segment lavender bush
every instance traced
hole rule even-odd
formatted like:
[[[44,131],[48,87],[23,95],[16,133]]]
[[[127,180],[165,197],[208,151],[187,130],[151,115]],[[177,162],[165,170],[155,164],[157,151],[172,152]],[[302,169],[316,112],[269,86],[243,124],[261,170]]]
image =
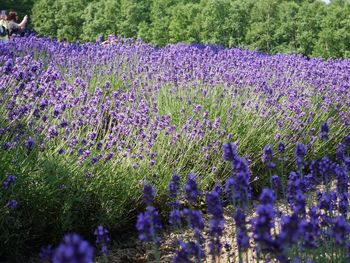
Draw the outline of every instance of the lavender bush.
[[[233,149],[233,145],[229,143],[223,146],[224,158],[232,162],[232,176],[226,182],[225,194],[218,185],[210,192],[206,193],[207,220],[205,225],[201,213],[200,218],[200,233],[207,233],[206,237],[201,236],[201,242],[197,241],[198,230],[190,220],[187,231],[192,231],[193,235],[186,234],[178,240],[179,248],[175,252],[171,262],[175,263],[190,262],[311,262],[349,262],[350,258],[349,250],[350,238],[349,197],[349,179],[350,151],[347,151],[345,160],[329,161],[328,166],[329,178],[328,182],[323,180],[322,172],[317,173],[309,167],[309,173],[304,176],[296,172],[291,172],[288,179],[288,188],[279,199],[275,199],[278,192],[265,187],[260,194],[258,202],[254,204],[245,201],[247,196],[251,191],[245,180],[239,179],[242,169],[246,171],[245,178],[249,178],[249,167],[242,165],[237,165],[236,160],[240,159],[235,150],[228,154],[229,149]],[[324,167],[324,158],[312,161],[310,166],[317,167],[321,172]],[[185,206],[179,210],[179,221],[187,216],[189,209]],[[234,221],[234,226],[223,236],[225,229],[224,225],[230,221]],[[198,180],[190,173],[191,185],[196,185]],[[231,216],[224,219],[224,209],[228,211]],[[297,152],[303,148],[299,143],[296,147]],[[193,208],[193,200],[189,200],[188,206]],[[228,205],[224,208],[223,201],[228,201]],[[350,135],[344,138],[344,142],[348,141]],[[169,189],[172,189],[173,181],[169,185]],[[187,190],[189,181],[183,188]],[[223,246],[229,248],[224,251]],[[264,148],[265,152],[270,146]],[[188,199],[185,193],[184,199]],[[172,210],[169,217],[172,218]],[[235,169],[240,166],[240,170]]]
[[[135,221],[135,212],[143,208],[141,189],[145,180],[157,188],[157,202],[168,199],[166,195],[167,185],[174,171],[184,174],[193,173],[199,177],[199,186],[207,188],[218,181],[230,180],[230,198],[241,210],[234,210],[234,218],[240,226],[239,235],[244,238],[246,231],[244,223],[253,193],[257,193],[265,186],[277,185],[274,175],[278,175],[281,187],[275,195],[285,194],[296,209],[302,211],[307,187],[313,187],[314,174],[320,174],[324,183],[329,182],[335,156],[345,162],[349,145],[346,140],[337,148],[338,143],[349,133],[350,115],[349,60],[306,59],[297,55],[270,55],[238,49],[227,49],[199,44],[191,45],[170,45],[161,49],[132,40],[119,38],[116,44],[105,46],[98,43],[70,44],[45,38],[15,38],[8,44],[0,46],[0,179],[3,186],[0,195],[1,206],[6,212],[0,213],[2,248],[7,256],[29,248],[34,244],[46,244],[72,230],[91,235],[91,226],[102,224],[117,228]],[[213,225],[213,257],[222,249],[216,241],[220,236],[220,217],[211,213]],[[174,202],[173,223],[179,223],[180,208]],[[202,245],[199,237],[193,245],[181,243],[181,247],[195,247],[199,252]],[[188,220],[199,215],[194,207],[185,213]],[[310,162],[326,155],[331,156],[319,165]],[[227,141],[236,141],[231,146],[226,146],[223,160],[221,150]],[[302,191],[287,191],[299,187],[299,180],[305,180]],[[192,202],[194,192],[185,188],[186,197]],[[175,185],[186,180],[181,175]],[[246,243],[242,241],[239,246],[245,251]],[[238,175],[230,179],[231,169]],[[287,177],[292,169],[297,176]],[[346,207],[346,195],[341,206]],[[148,209],[145,215],[155,212]],[[214,191],[207,199],[213,199]],[[8,179],[11,174],[16,180]],[[230,160],[231,166],[224,160]]]

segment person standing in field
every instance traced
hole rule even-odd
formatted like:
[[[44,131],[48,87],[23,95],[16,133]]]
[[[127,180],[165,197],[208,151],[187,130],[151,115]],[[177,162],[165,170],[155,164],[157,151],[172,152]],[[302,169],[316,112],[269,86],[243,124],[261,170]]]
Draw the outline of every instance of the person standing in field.
[[[7,18],[8,24],[9,37],[10,36],[14,34],[18,34],[24,32],[25,29],[28,21],[28,16],[26,15],[20,23],[17,23],[17,21],[18,17],[16,12],[12,11],[8,14]]]
[[[5,10],[1,10],[0,21],[0,42],[7,42],[8,40],[8,36],[9,34],[8,29],[8,25],[6,12]]]
[[[28,16],[26,15],[20,23],[17,23],[18,17],[16,12],[12,11],[6,16],[6,11],[2,10],[0,22],[0,42],[8,42],[9,39],[11,35],[15,34],[19,34],[23,32],[24,32],[25,29],[28,21]]]

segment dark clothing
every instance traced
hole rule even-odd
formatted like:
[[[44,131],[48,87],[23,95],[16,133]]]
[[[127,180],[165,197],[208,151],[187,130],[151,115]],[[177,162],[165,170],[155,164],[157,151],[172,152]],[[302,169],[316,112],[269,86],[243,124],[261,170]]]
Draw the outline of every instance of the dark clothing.
[[[21,33],[21,29],[17,23],[13,21],[9,21],[8,24],[9,35],[17,34]]]

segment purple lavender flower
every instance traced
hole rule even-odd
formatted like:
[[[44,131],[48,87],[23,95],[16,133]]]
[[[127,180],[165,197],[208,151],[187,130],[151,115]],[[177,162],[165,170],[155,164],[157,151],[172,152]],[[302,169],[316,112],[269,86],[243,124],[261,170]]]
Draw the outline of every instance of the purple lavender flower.
[[[94,250],[87,241],[83,240],[78,234],[68,234],[64,236],[63,240],[55,250],[53,255],[52,262],[55,263],[93,263],[93,258]]]
[[[151,205],[153,204],[156,192],[154,188],[146,183],[144,184],[143,193],[143,200],[146,205]]]
[[[14,199],[13,199],[9,201],[6,205],[7,208],[12,209],[16,209],[17,207],[17,201]]]
[[[333,237],[337,245],[344,245],[349,240],[350,230],[350,225],[346,218],[345,218],[342,216],[338,216],[332,219],[332,224],[329,230],[330,232],[330,236]]]
[[[272,242],[273,241],[271,233],[272,227],[273,229],[273,224],[275,215],[275,211],[272,205],[258,205],[256,209],[255,210],[257,215],[256,217],[252,219],[253,233],[253,237],[255,241],[261,250],[264,250],[268,248]]]
[[[218,183],[214,185],[216,186],[213,187],[213,191],[217,192],[218,195],[221,195],[222,193],[222,188],[221,184]]]
[[[171,262],[174,263],[190,263],[192,262],[191,257],[195,257],[196,262],[200,262],[202,258],[204,258],[205,255],[203,250],[201,246],[196,242],[190,242],[186,243],[180,240],[179,242],[180,246],[180,250],[178,250],[175,256],[172,260]]]
[[[191,172],[188,176],[187,181],[185,187],[185,196],[187,200],[191,203],[195,203],[200,195],[200,193],[197,184],[197,180],[196,176],[192,173]]]
[[[208,213],[212,215],[212,217],[209,222],[209,232],[211,240],[210,241],[211,246],[210,247],[210,254],[215,256],[219,256],[222,245],[220,239],[223,234],[224,227],[224,223],[223,210],[221,202],[220,195],[218,191],[213,190],[212,192],[206,194],[206,200]]]
[[[149,241],[158,244],[158,242],[157,231],[161,230],[162,226],[159,215],[155,208],[151,206],[148,206],[145,212],[138,215],[136,227],[138,231],[140,240],[145,242]]]
[[[41,262],[46,263],[52,262],[51,261],[53,256],[54,250],[52,246],[53,245],[50,245],[42,247],[40,251],[38,256],[39,256]]]
[[[336,153],[337,160],[343,163],[347,169],[350,168],[350,135],[344,137],[342,143],[339,144],[337,148]]]
[[[270,189],[266,189],[264,194],[261,195],[261,199],[259,205],[255,208],[256,216],[252,219],[253,237],[258,246],[261,251],[269,250],[273,241],[271,231],[274,225],[275,216],[274,203],[274,199],[270,193]]]
[[[282,188],[282,184],[280,179],[278,175],[274,175],[272,176],[271,177],[271,183],[273,187],[276,192]]]
[[[180,177],[175,173],[174,173],[168,187],[170,197],[172,198],[176,198],[180,189]]]
[[[94,140],[97,136],[96,132],[92,132],[90,133],[89,134],[89,138],[90,140]]]
[[[52,115],[54,118],[57,118],[61,112],[61,107],[59,105],[55,105],[54,108]]]
[[[169,220],[169,224],[175,226],[180,226],[181,224],[181,211],[178,209],[173,209],[175,210],[171,210],[170,213]]]
[[[58,152],[58,154],[62,155],[63,153],[64,155],[65,151],[63,148],[60,148]]]
[[[236,142],[234,143],[227,143],[223,145],[223,157],[225,161],[232,161],[237,154],[237,144]]]
[[[13,143],[11,142],[5,142],[3,145],[3,149],[6,150],[8,150],[12,148],[13,147]]]
[[[209,242],[208,246],[209,248],[209,254],[213,256],[213,263],[215,259],[215,258],[220,256],[220,252],[222,248],[222,244],[219,239],[211,239]]]
[[[9,175],[4,181],[3,183],[3,187],[4,189],[8,189],[16,180],[16,176],[12,175]]]
[[[234,177],[229,177],[226,181],[225,189],[226,195],[226,196],[229,201],[234,203],[234,187],[235,181]]]
[[[100,154],[91,158],[91,164],[94,164],[101,160],[103,156],[104,155]],[[90,155],[90,152],[89,151],[85,151],[84,155],[85,154],[88,153],[86,154]]]
[[[101,43],[103,39],[103,37],[100,33],[96,38],[95,42],[96,40],[96,43]]]
[[[275,200],[275,192],[268,188],[264,188],[259,198],[259,203],[264,205],[273,204],[274,204]]]
[[[200,262],[203,257],[204,259],[204,255],[205,257],[204,251],[201,246],[198,242],[195,242],[191,241],[186,244],[187,250],[190,255],[194,257],[194,259],[198,262]]]
[[[109,162],[114,156],[114,154],[115,153],[112,152],[108,153],[104,160],[105,163]]]
[[[173,258],[171,262],[174,263],[191,263],[192,261],[190,259],[191,256],[187,249],[187,244],[185,242],[181,241],[179,241],[180,245],[180,248],[176,253],[175,257]]]
[[[292,206],[292,209],[295,205],[297,192],[300,191],[304,192],[305,190],[305,188],[303,180],[301,178],[300,174],[297,172],[292,171],[289,175],[288,182],[287,190],[286,194],[287,200],[291,208]]]
[[[335,209],[337,198],[337,194],[334,192],[319,192],[318,195],[318,205],[319,209],[323,209],[325,211],[333,211],[334,207]]]
[[[302,191],[298,190],[297,191],[295,197],[295,201],[293,211],[298,214],[303,215],[305,214],[306,210],[306,196]]]
[[[45,99],[43,98],[40,103],[40,109],[43,110],[47,107],[48,103],[47,99]]]
[[[339,143],[336,150],[336,157],[339,162],[343,162],[345,159],[346,158],[344,148],[345,148],[344,145],[345,144]]]
[[[108,245],[110,241],[109,233],[108,229],[105,228],[101,225],[99,225],[95,231],[94,234],[96,237],[96,245],[101,247],[101,253],[104,254],[108,254]]]
[[[236,155],[231,163],[231,167],[234,172],[237,173],[245,173],[246,175],[246,176],[250,177],[250,171],[248,162],[245,158],[239,157],[241,156]]]
[[[336,167],[336,164],[331,161],[327,156],[324,156],[318,163],[318,170],[320,174],[322,177],[322,181],[324,185],[325,185],[329,184],[331,180],[333,175],[334,175],[334,171]]]
[[[298,170],[303,170],[306,164],[304,160],[305,157],[307,153],[307,150],[305,145],[301,143],[298,143],[295,147],[296,167],[297,165]]]
[[[277,238],[278,242],[282,243],[289,246],[295,244],[299,239],[301,235],[300,219],[296,213],[293,213],[291,216],[287,215],[282,216],[281,223],[281,230]]]
[[[273,150],[272,146],[268,144],[264,148],[264,150],[262,158],[263,163],[270,169],[272,169],[276,167],[276,165],[273,161]]]
[[[313,191],[316,189],[317,184],[317,180],[313,175],[312,173],[307,173],[302,180],[301,184],[303,188],[302,190],[306,193],[306,192]]]
[[[25,143],[25,147],[29,150],[32,150],[34,146],[35,143],[33,138],[31,137],[29,137]]]
[[[185,216],[188,220],[190,226],[193,230],[200,229],[204,229],[204,223],[203,219],[202,212],[198,210],[191,210],[186,208],[182,211],[184,218]]]
[[[349,176],[348,176],[346,171],[345,168],[339,167],[341,166],[336,166],[334,170],[334,171],[336,175],[337,184],[336,182],[337,192],[339,193],[343,193],[348,192],[349,182]]]
[[[323,140],[327,141],[329,138],[328,134],[329,130],[329,127],[327,122],[326,122],[321,125],[320,134],[320,138]]]
[[[228,200],[245,209],[248,205],[248,202],[251,196],[251,191],[249,183],[250,173],[247,167],[246,166],[245,161],[241,162],[242,161],[237,161],[237,163],[241,163],[236,165],[236,167],[238,171],[235,177],[230,177],[226,182],[225,190]],[[243,160],[241,157],[239,160]]]
[[[346,217],[348,212],[349,206],[349,193],[347,192],[341,192],[343,193],[338,193],[339,201],[338,205],[339,211],[339,213]]]
[[[234,218],[236,225],[236,238],[237,244],[239,251],[244,251],[248,249],[249,247],[249,237],[247,231],[247,225],[246,227],[247,222],[246,221],[246,217],[243,211],[239,209],[237,209],[236,214],[235,212]]]
[[[101,150],[103,145],[103,144],[100,140],[96,145],[96,149],[99,150]]]
[[[308,249],[317,248],[318,246],[317,242],[318,238],[321,234],[321,230],[319,226],[318,221],[312,219],[309,221],[305,219],[303,219],[300,223],[300,229],[301,239],[303,243],[302,245],[303,247]]]
[[[285,150],[285,144],[283,142],[279,142],[278,147],[278,152],[282,154],[285,153],[286,148]]]
[[[213,217],[219,219],[223,219],[223,210],[221,202],[220,195],[217,191],[213,191],[211,192],[206,194],[206,199],[207,209],[209,214],[213,215]]]
[[[58,132],[56,128],[54,127],[50,127],[48,130],[48,134],[50,138],[53,138],[58,136]]]

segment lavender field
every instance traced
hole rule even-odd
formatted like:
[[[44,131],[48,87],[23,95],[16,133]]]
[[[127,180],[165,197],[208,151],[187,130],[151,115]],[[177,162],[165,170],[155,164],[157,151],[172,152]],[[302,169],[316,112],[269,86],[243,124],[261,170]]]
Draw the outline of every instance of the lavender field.
[[[43,262],[101,262],[108,261],[108,249],[118,237],[116,233],[137,227],[140,239],[152,247],[147,260],[166,262],[161,255],[162,228],[179,233],[179,241],[174,246],[173,262],[300,262],[350,262],[349,189],[350,141],[350,60],[308,59],[299,55],[272,55],[237,49],[225,49],[218,46],[176,44],[160,48],[127,39],[118,39],[118,43],[107,45],[96,43],[70,44],[45,38],[23,37],[0,46],[0,180],[2,187],[0,194],[0,261],[23,262],[23,258],[38,254],[41,247],[51,244],[39,253]],[[235,232],[224,236],[224,210],[228,211],[235,226]],[[193,236],[181,237],[180,228],[193,231]]]

